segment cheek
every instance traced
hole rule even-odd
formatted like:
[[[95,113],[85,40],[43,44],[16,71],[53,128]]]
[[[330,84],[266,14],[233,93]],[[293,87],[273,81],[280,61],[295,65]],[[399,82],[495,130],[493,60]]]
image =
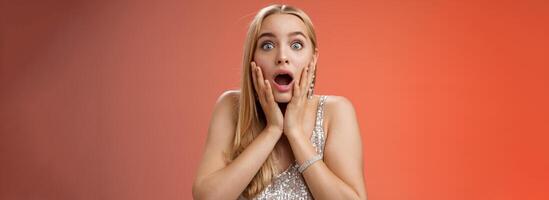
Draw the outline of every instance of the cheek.
[[[274,71],[273,68],[264,67],[262,68],[263,72],[263,75],[265,80],[271,80],[273,75],[274,75]]]
[[[254,54],[254,60],[256,64],[256,65],[260,67],[263,73],[264,79],[268,79],[268,77],[272,77],[271,76],[274,72],[274,66],[272,66],[273,61],[268,56],[264,55],[260,55],[256,54],[255,56]]]
[[[303,53],[299,52],[301,53],[297,53],[292,56],[292,60],[294,64],[299,70],[303,69],[308,66],[309,62],[312,61],[312,55],[311,55],[308,53]]]
[[[271,57],[270,59],[268,55],[265,55],[260,53],[256,53],[254,56],[253,61],[255,61],[256,65],[260,66],[263,70],[269,63],[272,63]]]
[[[297,64],[298,72],[301,74],[302,71],[306,69],[305,68],[308,66],[309,62],[306,61],[302,61],[298,63],[295,64]]]
[[[303,74],[305,69],[309,64],[310,60],[302,59],[300,60],[295,62],[297,68],[295,74],[297,80],[300,80],[301,78],[302,72]]]

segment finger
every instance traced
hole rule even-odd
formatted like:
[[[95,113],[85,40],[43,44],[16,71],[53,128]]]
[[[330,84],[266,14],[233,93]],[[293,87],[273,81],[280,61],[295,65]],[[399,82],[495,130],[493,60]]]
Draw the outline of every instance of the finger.
[[[305,89],[306,90],[307,90],[311,87],[315,85],[311,85],[313,84],[314,76],[316,68],[316,67],[311,61],[309,68],[308,78],[307,81],[307,85]]]
[[[261,68],[262,67],[257,66],[256,68],[257,72],[257,76],[256,74],[258,80],[257,83],[258,81],[261,90],[264,90],[265,87],[263,75]]]
[[[253,86],[257,94],[259,94],[260,91],[259,90],[257,81],[256,72],[256,67],[255,62],[251,62],[251,69],[252,77],[253,81],[252,79]]]
[[[301,93],[300,88],[301,82],[304,80],[300,79],[299,83],[296,84],[295,82],[293,85],[293,94],[292,99],[297,98],[299,97]]]
[[[299,85],[301,94],[303,97],[303,93],[307,93],[305,92],[307,88],[306,89],[308,82],[308,74],[310,70],[309,66],[308,66],[302,71],[301,76],[300,83]]]
[[[266,97],[268,92],[266,90],[267,84],[266,86],[265,81],[263,77],[263,73],[261,68],[260,66],[256,66],[256,70],[257,72],[256,76],[259,87],[260,93],[260,101],[263,103],[267,103],[267,99]]]
[[[269,103],[273,103],[274,104],[275,102],[272,89],[271,85],[269,81],[270,80],[265,80],[266,90],[266,98]]]
[[[308,76],[309,81],[312,81],[313,79],[315,69],[316,71],[316,66],[314,65],[312,64],[314,63],[310,63],[309,70],[309,75],[308,73],[309,78]]]
[[[263,81],[259,78],[258,77],[258,71],[259,67],[254,63],[254,73],[253,73],[256,80],[255,81],[255,85],[254,85],[258,99],[260,103],[260,104],[264,104],[265,100],[265,95],[264,97],[265,92],[262,90],[264,90],[263,85]]]
[[[254,71],[253,73],[255,80],[255,84],[254,86],[256,90],[256,92],[258,96],[260,103],[263,104],[264,100],[263,82],[261,78],[258,77],[260,67],[255,64],[257,63],[253,62],[252,61],[252,66]]]

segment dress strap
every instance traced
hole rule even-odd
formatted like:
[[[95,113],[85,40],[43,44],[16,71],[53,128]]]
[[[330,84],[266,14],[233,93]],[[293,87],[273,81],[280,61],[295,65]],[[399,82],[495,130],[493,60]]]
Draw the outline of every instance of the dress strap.
[[[311,141],[316,150],[317,153],[322,155],[324,150],[326,136],[325,133],[323,126],[324,112],[324,106],[327,96],[320,96],[320,98],[317,109],[315,124],[315,126],[311,137]]]
[[[328,96],[321,96],[319,102],[317,109],[316,118],[316,123],[315,123],[317,127],[323,127],[323,123],[324,109],[324,104],[327,97]]]

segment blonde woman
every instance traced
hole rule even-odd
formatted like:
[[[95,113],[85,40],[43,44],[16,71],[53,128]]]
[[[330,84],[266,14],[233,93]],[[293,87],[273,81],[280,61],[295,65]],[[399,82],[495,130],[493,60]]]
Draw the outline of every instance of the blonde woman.
[[[316,36],[310,18],[302,11],[294,7],[283,5],[271,5],[260,10],[250,24],[244,48],[241,89],[237,91],[227,91],[220,96],[216,103],[210,124],[203,160],[201,161],[193,187],[193,198],[198,199],[271,199],[366,199],[366,193],[363,172],[362,143],[353,105],[345,97],[335,96],[313,95],[318,52]]]

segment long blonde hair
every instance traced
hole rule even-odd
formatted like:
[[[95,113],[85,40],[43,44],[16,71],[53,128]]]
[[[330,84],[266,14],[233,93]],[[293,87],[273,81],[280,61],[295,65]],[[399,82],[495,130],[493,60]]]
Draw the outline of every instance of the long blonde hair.
[[[228,156],[230,161],[234,160],[258,135],[265,125],[266,121],[263,111],[258,101],[256,92],[253,87],[252,76],[250,69],[250,63],[253,59],[259,33],[263,20],[268,16],[274,14],[290,14],[298,17],[303,21],[307,29],[309,38],[310,38],[314,50],[317,46],[316,35],[314,31],[312,23],[309,17],[301,10],[297,8],[285,5],[270,5],[260,10],[256,15],[250,24],[244,46],[244,50],[242,68],[242,78],[239,105],[238,118],[232,150]],[[252,180],[244,191],[243,196],[247,198],[253,197],[263,190],[272,180],[275,175],[277,168],[274,162],[274,155],[272,152],[268,157]]]

